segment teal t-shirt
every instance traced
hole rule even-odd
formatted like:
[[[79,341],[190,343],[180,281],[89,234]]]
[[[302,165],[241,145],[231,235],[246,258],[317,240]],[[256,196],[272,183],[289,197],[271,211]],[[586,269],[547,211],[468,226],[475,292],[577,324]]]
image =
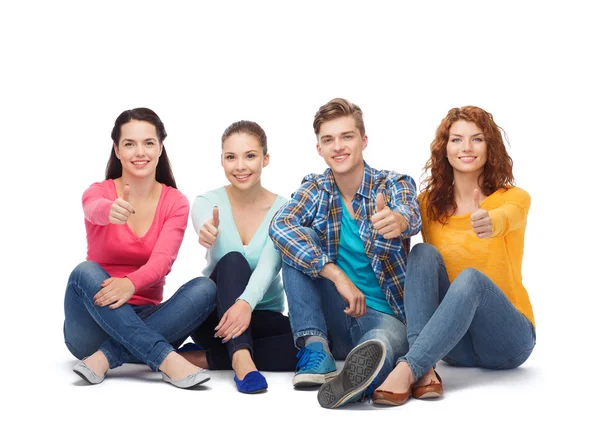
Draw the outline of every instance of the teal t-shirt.
[[[363,294],[366,300],[366,306],[389,315],[394,315],[380,286],[374,271],[371,266],[360,237],[358,227],[355,220],[351,216],[343,202],[342,203],[342,214],[340,235],[340,239],[336,263]]]
[[[285,198],[278,196],[249,243],[245,247],[241,240],[234,219],[228,196],[224,186],[196,197],[192,207],[191,214],[194,228],[197,234],[204,223],[211,218],[214,206],[219,207],[219,232],[216,243],[207,251],[207,265],[202,274],[208,277],[212,272],[219,260],[228,253],[234,251],[240,252],[247,260],[252,271],[251,277],[245,290],[239,298],[248,302],[253,309],[281,312],[285,309],[285,296],[280,272],[282,263],[281,256],[276,250],[268,234],[268,230],[271,220],[279,208],[287,202]]]

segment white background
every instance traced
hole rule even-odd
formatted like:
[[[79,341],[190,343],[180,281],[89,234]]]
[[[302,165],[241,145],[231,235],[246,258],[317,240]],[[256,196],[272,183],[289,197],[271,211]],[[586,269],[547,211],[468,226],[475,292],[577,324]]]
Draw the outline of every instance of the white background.
[[[526,438],[553,433],[578,439],[592,437],[594,399],[596,387],[598,286],[593,276],[598,267],[595,181],[598,173],[599,30],[590,2],[324,2],[102,2],[24,2],[0,5],[0,99],[1,161],[2,333],[2,430],[12,439],[51,436],[58,439],[157,439],[161,438],[318,439],[365,437],[464,439]],[[166,145],[180,190],[189,198],[226,183],[219,162],[221,134],[227,125],[242,118],[257,121],[267,131],[271,163],[262,176],[265,187],[288,197],[308,172],[321,172],[326,166],[316,152],[311,120],[319,106],[339,95],[362,106],[369,142],[365,155],[369,165],[409,174],[419,182],[436,127],[451,107],[473,104],[490,111],[509,136],[517,183],[532,194],[523,272],[538,324],[538,344],[530,360],[517,371],[497,373],[439,365],[447,396],[438,403],[412,401],[397,409],[378,409],[365,403],[330,412],[319,407],[314,392],[292,391],[290,374],[266,374],[271,386],[268,393],[251,397],[236,393],[230,372],[215,373],[205,391],[181,391],[169,386],[143,366],[129,366],[113,371],[102,385],[86,388],[70,370],[74,362],[62,340],[64,286],[72,268],[85,258],[85,236],[80,196],[91,183],[102,180],[111,145],[110,134],[115,118],[125,109],[143,106],[155,109],[167,127]],[[187,280],[198,275],[205,261],[190,224],[178,258],[167,280],[166,297]]]

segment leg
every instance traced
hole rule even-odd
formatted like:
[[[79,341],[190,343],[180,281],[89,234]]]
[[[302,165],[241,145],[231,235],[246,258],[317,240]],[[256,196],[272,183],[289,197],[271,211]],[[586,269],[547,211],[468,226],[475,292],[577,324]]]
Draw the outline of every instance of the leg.
[[[215,296],[216,288],[214,283],[211,279],[204,277],[198,277],[188,282],[178,289],[174,295],[162,304],[145,308],[137,315],[143,320],[147,327],[155,331],[165,338],[170,343],[180,343],[211,314],[215,307]],[[127,350],[113,339],[109,339],[103,343],[100,350],[105,353],[110,353],[113,359],[120,364],[136,360]]]
[[[448,354],[448,360],[459,365],[493,368],[515,367],[524,362],[535,346],[535,334],[530,322],[513,306],[503,293],[489,278],[479,271],[469,268],[461,273],[450,286],[442,302],[413,344],[405,357],[401,357],[395,371],[402,371],[405,378],[417,380],[440,359]],[[396,383],[387,384],[386,389],[393,391],[398,389],[399,378],[395,378]]]
[[[100,307],[94,304],[93,297],[100,289],[100,283],[110,277],[96,262],[87,261],[77,266],[70,276],[66,292],[65,305],[65,313],[74,312],[73,302],[79,302],[79,313],[84,308],[98,326],[109,336],[114,339],[138,359],[143,361],[154,370],[158,370],[159,366],[173,349],[171,345],[158,333],[148,328],[128,304],[114,310],[106,307]],[[65,324],[65,339],[68,345],[75,346],[77,339],[72,333],[78,328],[73,323],[69,323],[70,315],[66,315]],[[117,360],[113,360],[111,353],[104,353],[111,368],[118,367]],[[74,350],[81,356],[82,348],[78,348]]]
[[[294,344],[289,319],[288,317],[278,312],[263,310],[256,310],[253,312],[251,325],[253,330],[254,360],[259,370],[272,371],[294,371],[296,364],[298,351]]]
[[[385,360],[383,366],[372,385],[374,388],[380,385],[394,368],[397,359],[407,353],[409,349],[407,337],[407,328],[405,324],[396,317],[368,308],[365,316],[355,319],[351,331],[353,341],[357,345],[369,340],[378,340],[382,342],[386,350]]]
[[[215,282],[217,286],[217,314],[219,321],[227,311],[236,301],[244,291],[252,274],[250,267],[243,255],[238,252],[230,252],[221,258],[210,276]],[[246,331],[227,342],[226,346],[230,356],[233,357],[234,353],[241,349],[248,349],[252,354],[252,342],[251,329],[250,325]]]

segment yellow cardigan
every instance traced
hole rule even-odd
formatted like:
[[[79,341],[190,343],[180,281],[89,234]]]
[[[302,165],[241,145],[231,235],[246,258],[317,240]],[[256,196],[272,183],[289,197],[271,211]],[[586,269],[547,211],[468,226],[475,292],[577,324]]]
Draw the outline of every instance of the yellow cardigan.
[[[422,231],[423,241],[432,245],[438,249],[442,256],[451,282],[466,268],[475,268],[488,276],[505,294],[515,307],[535,325],[533,312],[527,291],[523,285],[521,272],[527,214],[530,206],[530,197],[527,192],[517,187],[506,189],[500,189],[489,196],[480,204],[481,208],[488,211],[492,221],[493,230],[491,238],[479,239],[475,234],[471,226],[470,213],[462,216],[451,216],[445,225],[427,219],[426,201],[423,193],[418,197],[422,218]]]

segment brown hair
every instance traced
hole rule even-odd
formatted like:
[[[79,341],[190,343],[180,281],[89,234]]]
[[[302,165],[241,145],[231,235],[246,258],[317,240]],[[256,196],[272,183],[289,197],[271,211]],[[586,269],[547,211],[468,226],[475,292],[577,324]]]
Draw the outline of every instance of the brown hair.
[[[260,125],[254,122],[245,120],[241,120],[233,123],[228,127],[225,130],[222,136],[222,148],[226,139],[231,136],[238,133],[244,133],[256,137],[259,142],[262,149],[263,155],[266,155],[268,151],[267,144],[267,137],[265,132]]]
[[[431,144],[431,155],[424,168],[424,175],[430,174],[421,184],[426,198],[427,215],[431,220],[446,223],[448,219],[456,211],[457,207],[454,197],[454,180],[453,169],[448,160],[446,151],[449,138],[449,132],[452,125],[459,120],[471,122],[482,130],[487,149],[487,160],[479,179],[479,184],[484,194],[489,195],[501,188],[507,188],[514,185],[514,179],[512,171],[513,162],[507,152],[503,139],[506,135],[503,129],[497,125],[491,114],[478,107],[471,106],[451,109],[436,130],[435,138]]]
[[[347,116],[351,116],[355,119],[356,126],[359,130],[361,136],[365,136],[365,129],[362,111],[359,106],[354,104],[343,98],[336,98],[331,100],[326,104],[320,107],[315,115],[313,125],[314,131],[317,136],[318,137],[322,123],[342,117]]]

